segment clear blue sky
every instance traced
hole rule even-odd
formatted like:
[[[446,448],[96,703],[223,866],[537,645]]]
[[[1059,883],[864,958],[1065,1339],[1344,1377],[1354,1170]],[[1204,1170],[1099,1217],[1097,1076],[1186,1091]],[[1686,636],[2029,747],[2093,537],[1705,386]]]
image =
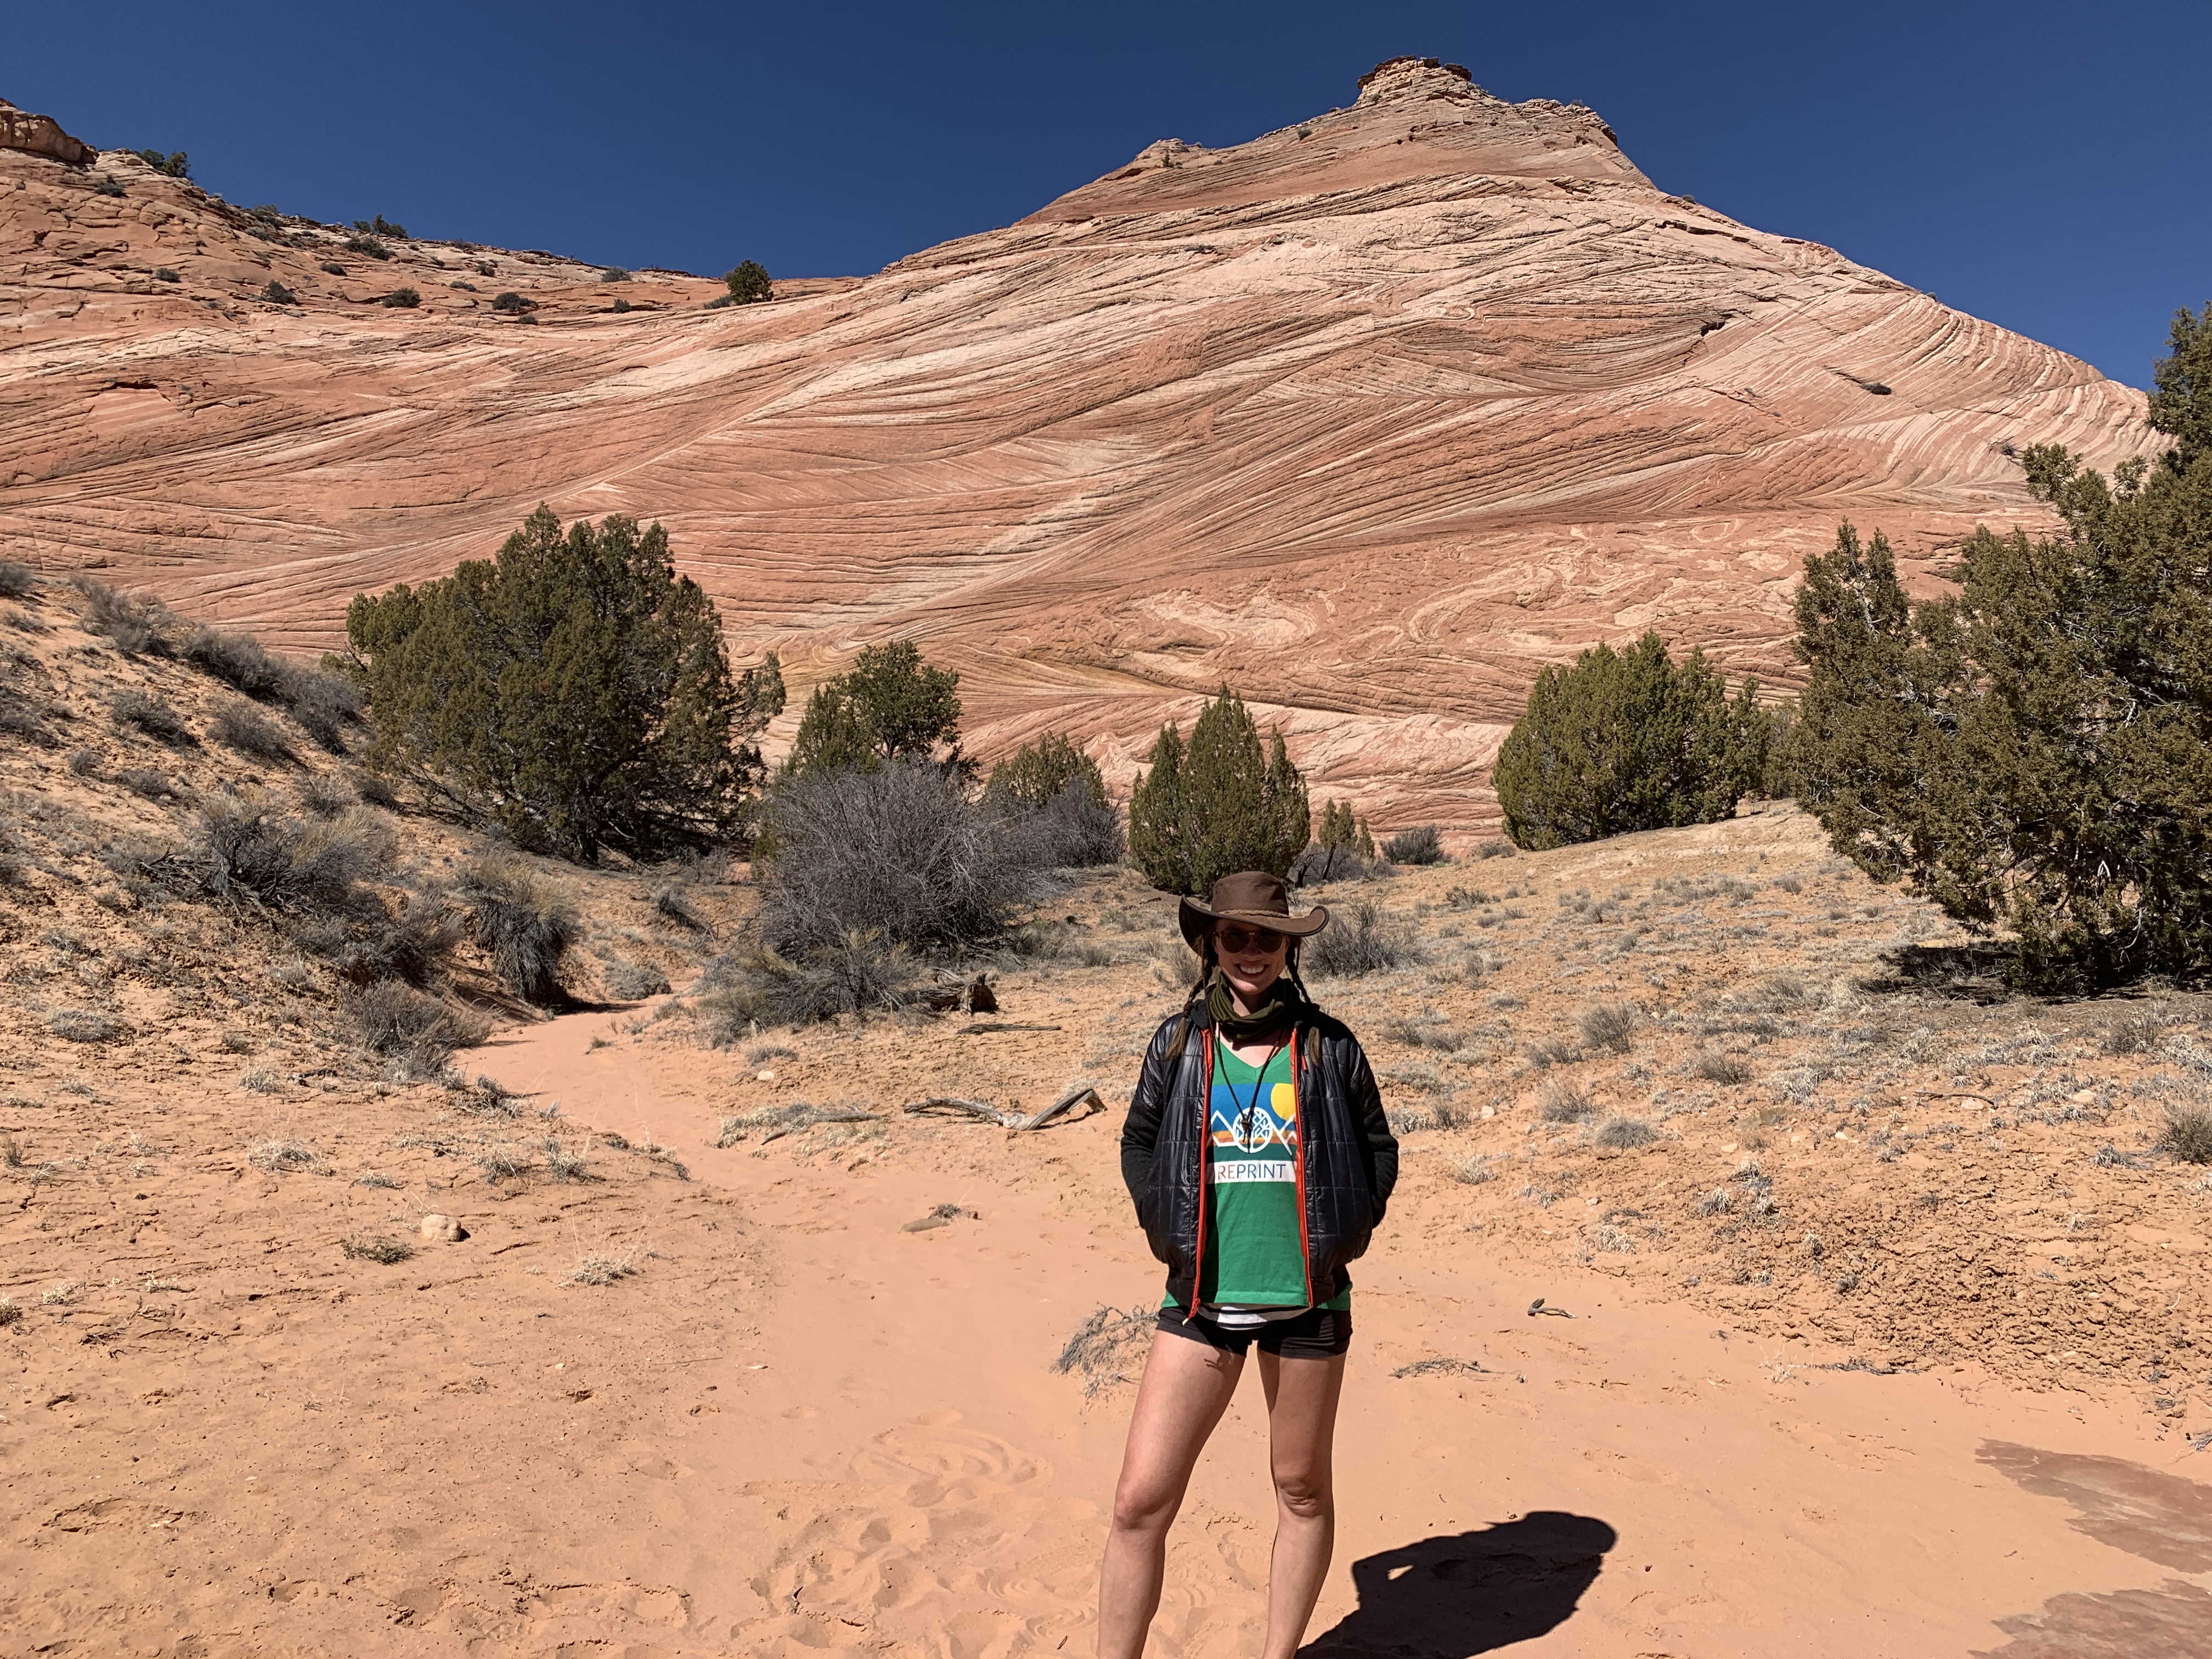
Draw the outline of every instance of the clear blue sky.
[[[1650,177],[1757,227],[1823,241],[1966,310],[2081,356],[2115,378],[2143,386],[2174,307],[2212,299],[2212,213],[2204,165],[2212,129],[2212,4],[2204,0],[1895,3],[1395,3],[878,5],[467,3],[387,0],[356,6],[109,2],[99,8],[11,7],[0,94],[100,145],[185,149],[199,181],[232,200],[341,221],[381,213],[422,234],[715,273],[749,256],[781,275],[863,273],[942,239],[1007,222],[1165,136],[1221,146],[1352,100],[1357,76],[1386,56],[1413,52],[1463,63],[1498,95],[1582,100],[1601,112]]]

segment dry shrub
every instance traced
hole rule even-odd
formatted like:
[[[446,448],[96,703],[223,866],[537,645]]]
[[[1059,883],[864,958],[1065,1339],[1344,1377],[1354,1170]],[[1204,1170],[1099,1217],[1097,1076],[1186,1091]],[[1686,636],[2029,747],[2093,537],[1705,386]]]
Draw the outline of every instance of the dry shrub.
[[[368,1239],[346,1239],[340,1243],[343,1252],[349,1259],[370,1261],[383,1265],[395,1265],[410,1260],[416,1253],[414,1246],[405,1241],[386,1237]]]
[[[1636,1150],[1650,1146],[1658,1139],[1656,1131],[1645,1121],[1629,1115],[1616,1115],[1607,1120],[1596,1128],[1594,1135],[1595,1144],[1604,1148],[1619,1151]]]
[[[1382,842],[1380,851],[1382,858],[1392,864],[1409,866],[1431,866],[1443,862],[1445,858],[1437,825],[1431,824],[1409,830],[1391,836]]]
[[[45,1022],[47,1030],[66,1041],[88,1045],[106,1044],[124,1035],[126,1029],[119,1019],[101,1011],[80,1007],[68,1007],[47,1014]]]
[[[178,653],[187,662],[252,698],[271,699],[277,697],[295,667],[264,647],[251,635],[227,633],[201,625],[187,636]]]
[[[1547,1083],[1538,1097],[1540,1115],[1546,1122],[1564,1123],[1582,1121],[1594,1115],[1595,1109],[1592,1103],[1565,1080],[1556,1079]]]
[[[2158,1007],[2124,1015],[2106,1028],[2102,1041],[2103,1052],[2114,1057],[2149,1052],[2156,1048],[2163,1037],[2166,1022],[2166,1011]]]
[[[1079,777],[1037,809],[1008,814],[1002,829],[1018,860],[1038,869],[1091,867],[1120,864],[1127,846],[1120,814],[1093,795],[1085,781]]]
[[[592,1286],[611,1285],[641,1271],[634,1255],[625,1253],[621,1255],[588,1255],[580,1259],[570,1276],[571,1282]]]
[[[1631,1048],[1632,1034],[1638,1024],[1637,1010],[1626,1002],[1599,1003],[1583,1010],[1577,1023],[1584,1044],[1592,1048],[1607,1048],[1624,1053]]]
[[[752,1037],[756,1027],[799,1025],[850,1014],[862,1017],[908,1006],[921,968],[902,945],[884,941],[879,934],[855,929],[832,945],[816,946],[795,961],[763,945],[752,945],[726,954],[709,965],[700,1004],[707,1040],[715,1047],[726,1047]]]
[[[218,709],[208,726],[210,735],[217,741],[239,752],[260,761],[288,765],[298,765],[299,757],[282,729],[249,704],[235,701]]]
[[[36,580],[35,574],[30,568],[12,561],[0,560],[0,596],[10,598],[22,598],[29,593]]]
[[[2212,1164],[2212,1107],[2194,1104],[2166,1107],[2162,1131],[2158,1146],[2174,1158],[2193,1164]]]
[[[127,595],[90,577],[81,575],[70,579],[72,585],[86,601],[88,631],[105,636],[127,653],[167,654],[172,648],[177,620],[157,599]]]
[[[679,888],[672,884],[664,884],[653,889],[649,896],[653,909],[659,917],[687,931],[710,935],[713,931],[710,924],[699,913]]]
[[[670,993],[672,987],[667,976],[658,969],[618,958],[605,965],[600,978],[607,994],[620,1001],[636,1001]]]
[[[168,800],[173,804],[191,799],[190,791],[162,773],[148,769],[129,768],[112,774],[112,781],[142,797],[155,801]]]
[[[1422,960],[1420,945],[1410,926],[1382,911],[1371,902],[1363,901],[1350,909],[1333,915],[1329,926],[1302,947],[1302,961],[1322,976],[1355,977],[1397,969]]]
[[[366,915],[337,930],[334,937],[319,940],[304,938],[300,941],[327,957],[341,978],[358,986],[393,979],[425,988],[443,981],[453,951],[465,935],[465,922],[434,896],[403,898],[399,914]]]
[[[109,701],[110,716],[117,725],[131,726],[163,743],[181,745],[194,742],[183,718],[169,702],[137,688],[127,688],[116,693]]]
[[[311,1146],[295,1139],[269,1139],[256,1143],[247,1150],[248,1163],[271,1174],[317,1168],[323,1162],[321,1155]]]
[[[1751,1074],[1749,1066],[1741,1056],[1713,1050],[1699,1052],[1692,1062],[1692,1068],[1696,1075],[1709,1081],[1731,1085],[1738,1085],[1748,1080]]]
[[[761,866],[760,929],[769,945],[787,957],[802,957],[817,950],[840,951],[856,933],[916,951],[951,951],[1002,936],[1010,909],[1037,891],[1036,851],[1008,831],[1004,820],[969,803],[956,778],[933,766],[891,761],[870,772],[846,771],[789,781],[778,790],[769,812],[774,851]]]
[[[540,875],[519,856],[478,858],[464,869],[458,890],[470,905],[467,926],[471,937],[490,959],[497,975],[516,995],[538,1006],[563,1006],[571,1000],[559,981],[564,957],[581,934],[581,922],[568,886]]]
[[[294,799],[301,811],[313,817],[325,818],[335,817],[356,802],[353,793],[339,778],[311,774],[296,786],[293,793]]]
[[[437,998],[395,981],[383,981],[342,995],[340,1009],[364,1047],[389,1060],[398,1075],[414,1079],[441,1075],[455,1049],[479,1045],[489,1034],[489,1023]]]
[[[1470,1185],[1483,1184],[1496,1179],[1489,1154],[1475,1154],[1448,1168],[1447,1173],[1453,1179],[1462,1183]]]
[[[307,821],[281,814],[258,790],[214,797],[201,808],[197,835],[172,860],[190,872],[212,897],[237,905],[285,911],[357,914],[374,899],[360,892],[359,883],[381,876],[392,867],[398,843],[389,826],[368,811],[356,808],[325,822]]]

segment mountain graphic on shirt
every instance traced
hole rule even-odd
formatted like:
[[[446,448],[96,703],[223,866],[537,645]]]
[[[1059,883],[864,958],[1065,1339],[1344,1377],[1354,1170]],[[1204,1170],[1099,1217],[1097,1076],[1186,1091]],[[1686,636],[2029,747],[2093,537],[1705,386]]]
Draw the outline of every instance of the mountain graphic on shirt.
[[[1287,1084],[1275,1085],[1263,1099],[1237,1099],[1226,1085],[1216,1085],[1210,1127],[1214,1146],[1253,1156],[1295,1157],[1297,1136],[1295,1090]]]

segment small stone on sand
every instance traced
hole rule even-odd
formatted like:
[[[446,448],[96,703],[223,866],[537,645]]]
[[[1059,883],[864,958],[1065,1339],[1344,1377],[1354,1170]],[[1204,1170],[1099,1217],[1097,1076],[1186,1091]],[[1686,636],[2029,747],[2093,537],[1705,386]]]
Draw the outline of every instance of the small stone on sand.
[[[455,1218],[440,1214],[428,1214],[423,1217],[420,1224],[420,1234],[427,1239],[448,1243],[458,1242],[466,1237],[465,1231]]]

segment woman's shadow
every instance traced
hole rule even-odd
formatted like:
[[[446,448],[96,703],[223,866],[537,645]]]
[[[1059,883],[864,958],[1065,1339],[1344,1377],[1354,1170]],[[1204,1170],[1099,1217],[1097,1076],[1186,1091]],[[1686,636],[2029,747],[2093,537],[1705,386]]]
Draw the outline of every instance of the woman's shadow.
[[[1614,1528],[1597,1518],[1562,1512],[1540,1511],[1486,1528],[1431,1538],[1362,1559],[1351,1569],[1359,1601],[1356,1610],[1300,1650],[1314,1659],[1464,1659],[1545,1634],[1572,1615],[1582,1595],[1602,1569],[1604,1554],[1618,1541]]]

